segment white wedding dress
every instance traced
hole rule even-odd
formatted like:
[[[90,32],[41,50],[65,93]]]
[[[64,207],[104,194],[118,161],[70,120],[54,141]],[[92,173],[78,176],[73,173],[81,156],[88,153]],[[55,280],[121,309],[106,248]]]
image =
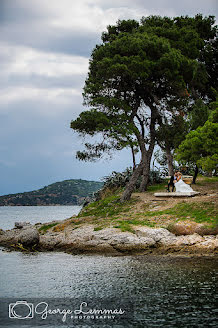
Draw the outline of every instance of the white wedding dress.
[[[182,178],[177,182],[175,184],[176,192],[193,192],[193,189],[187,184],[182,180]]]

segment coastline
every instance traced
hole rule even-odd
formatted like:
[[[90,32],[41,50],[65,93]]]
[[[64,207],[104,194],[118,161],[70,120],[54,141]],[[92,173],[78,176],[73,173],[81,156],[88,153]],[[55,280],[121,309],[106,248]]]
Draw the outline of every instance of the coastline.
[[[114,255],[165,255],[206,256],[214,256],[218,255],[218,236],[212,235],[206,235],[202,236],[196,233],[187,235],[183,235],[177,236],[166,229],[162,228],[154,228],[139,226],[133,227],[133,232],[123,232],[115,228],[107,228],[97,231],[94,230],[94,226],[89,224],[84,225],[73,230],[68,219],[58,223],[53,221],[49,224],[56,226],[56,230],[60,224],[65,224],[64,231],[55,231],[51,228],[44,232],[40,229],[43,225],[39,224],[33,225],[28,224],[20,228],[14,228],[10,230],[0,231],[0,245],[10,250],[34,252],[59,251],[75,254],[91,254]]]
[[[151,186],[147,192],[141,193],[134,193],[130,201],[123,203],[119,202],[122,190],[107,190],[102,194],[100,199],[83,207],[79,214],[63,220],[59,218],[55,221],[34,224],[23,222],[15,223],[15,228],[8,230],[0,230],[0,246],[12,250],[36,252],[61,251],[73,254],[135,255],[146,254],[157,254],[162,255],[169,254],[213,256],[217,256],[218,244],[217,205],[217,178],[207,178],[201,177],[193,188],[198,194],[194,197],[181,198],[161,197],[156,198],[153,193],[164,190],[165,184]]]

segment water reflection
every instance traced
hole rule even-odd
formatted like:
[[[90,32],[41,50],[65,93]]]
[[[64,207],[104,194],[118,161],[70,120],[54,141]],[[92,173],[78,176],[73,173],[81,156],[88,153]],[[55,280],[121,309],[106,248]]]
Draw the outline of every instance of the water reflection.
[[[95,298],[108,298],[125,299],[133,301],[135,313],[134,327],[215,327],[216,323],[216,273],[217,263],[215,259],[207,258],[191,258],[148,256],[109,257],[105,256],[74,256],[63,253],[40,253],[28,254],[13,252],[9,253],[1,251],[0,255],[1,265],[0,271],[1,281],[0,290],[2,297],[49,297],[82,298],[86,299]],[[128,321],[124,325],[128,327]],[[132,322],[129,327],[133,327]]]

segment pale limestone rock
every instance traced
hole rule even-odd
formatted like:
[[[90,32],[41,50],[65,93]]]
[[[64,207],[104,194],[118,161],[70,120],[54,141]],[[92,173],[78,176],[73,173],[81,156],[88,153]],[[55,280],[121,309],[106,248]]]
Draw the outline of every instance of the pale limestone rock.
[[[195,233],[191,235],[179,236],[178,236],[175,244],[178,246],[186,245],[189,246],[187,245],[192,245],[203,242],[204,240],[204,238],[196,233]]]
[[[135,230],[136,235],[140,237],[143,236],[143,237],[152,238],[155,242],[159,243],[158,242],[166,244],[174,242],[176,239],[175,235],[170,232],[166,229],[162,228],[158,228],[140,227],[136,227]]]
[[[35,227],[31,226],[30,227],[28,226],[26,227],[25,225],[25,227],[20,233],[17,237],[17,241],[25,246],[30,246],[37,245],[39,242],[39,233],[37,229]]]

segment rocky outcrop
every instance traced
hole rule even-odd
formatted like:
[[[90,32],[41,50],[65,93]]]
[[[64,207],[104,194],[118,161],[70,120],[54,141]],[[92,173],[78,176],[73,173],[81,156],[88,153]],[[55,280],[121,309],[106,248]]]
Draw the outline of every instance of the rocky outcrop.
[[[166,229],[162,228],[158,228],[154,229],[146,227],[136,227],[135,230],[136,235],[140,237],[141,236],[152,238],[158,245],[164,245],[171,244],[176,242],[176,236],[170,232]]]
[[[37,250],[42,251],[50,251],[54,250],[70,252],[74,254],[84,253],[121,254],[136,254],[157,253],[166,254],[171,253],[202,254],[215,254],[218,248],[218,239],[215,235],[201,236],[196,233],[189,235],[183,235],[177,236],[166,229],[162,228],[155,229],[143,226],[137,226],[133,227],[134,232],[122,232],[118,229],[114,228],[107,228],[97,231],[93,230],[93,225],[84,225],[76,229],[69,224],[65,224],[63,230],[59,231],[56,226],[43,233],[38,232],[39,225],[35,226],[28,225],[24,225],[23,228],[9,230],[0,232],[0,245],[8,247],[15,247],[18,243],[29,249],[34,245],[34,248],[37,244]]]
[[[27,247],[31,247],[39,244],[39,233],[37,229],[35,227],[31,226],[29,227],[28,225],[27,227],[25,226],[17,237],[18,242],[22,244],[23,246]]]
[[[23,227],[28,226],[31,224],[28,222],[15,222],[15,228],[20,229],[25,228]]]
[[[177,222],[170,226],[170,231],[174,234],[178,236],[181,235],[188,235],[196,233],[203,236],[204,235],[217,235],[218,233],[218,226],[212,227],[205,226],[204,224],[198,223],[191,221],[185,220],[187,221],[181,221]]]
[[[38,229],[30,224],[23,224],[18,227],[17,224],[15,229],[5,231],[1,230],[0,235],[0,245],[11,247],[12,246],[13,247],[20,244],[24,246],[24,247],[31,248],[38,245],[39,243],[40,237]]]

